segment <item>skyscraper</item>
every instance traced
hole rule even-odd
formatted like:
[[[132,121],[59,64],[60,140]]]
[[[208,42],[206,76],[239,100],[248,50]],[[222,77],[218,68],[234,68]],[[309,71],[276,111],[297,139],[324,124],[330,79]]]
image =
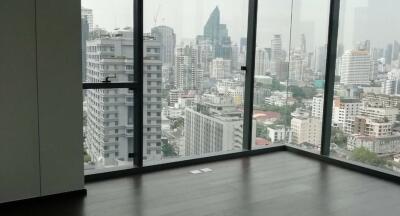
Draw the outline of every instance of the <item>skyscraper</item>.
[[[87,91],[85,99],[85,107],[87,118],[87,128],[85,134],[85,146],[93,161],[100,165],[111,166],[115,166],[127,163],[131,159],[128,154],[133,152],[133,92],[127,89],[112,89],[100,90],[92,89]],[[122,82],[133,81],[133,33],[132,29],[127,29],[110,35],[110,37],[93,40],[87,42],[87,78],[88,82],[99,83],[103,81],[107,77],[116,77],[111,80],[118,82]],[[153,37],[146,36],[144,42],[144,80],[143,84],[144,92],[143,96],[144,100],[143,105],[144,121],[143,130],[144,137],[143,139],[144,159],[149,160],[157,160],[162,158],[161,147],[161,78],[160,42]]]
[[[255,75],[258,76],[265,76],[269,67],[269,58],[268,53],[265,49],[257,48],[256,50],[255,69]]]
[[[129,103],[128,101],[133,101],[133,94],[127,89],[107,89],[103,90],[91,89],[86,91],[85,100],[85,108],[87,119],[87,126],[85,132],[85,147],[93,162],[100,166],[115,166],[123,164],[130,160],[129,153],[133,153],[133,102]],[[133,42],[132,31],[119,31],[111,37],[93,40],[87,42],[87,82],[100,83],[107,77],[115,77],[112,81],[124,81],[133,80],[133,55],[129,50],[133,50]]]
[[[81,11],[81,17],[82,19],[86,19],[88,23],[89,27],[89,32],[92,32],[94,30],[93,19],[93,11],[92,9],[84,8],[82,6]]]
[[[272,40],[271,41],[271,75],[279,75],[280,71],[281,73],[282,54],[282,42],[281,35],[274,35]]]
[[[391,65],[393,56],[393,44],[388,44],[385,50],[385,62],[387,65]]]
[[[229,36],[228,31],[226,24],[221,24],[220,21],[220,11],[218,7],[218,5],[213,11],[210,16],[205,26],[204,27],[204,33],[203,33],[205,38],[210,40],[212,45],[213,45],[214,51],[214,55],[215,57],[219,57],[227,59],[231,59],[232,54],[231,39]]]
[[[231,74],[231,60],[225,60],[222,58],[216,58],[211,62],[210,73],[210,77],[218,80],[221,79],[228,78]]]
[[[367,51],[349,50],[342,56],[340,69],[341,75],[340,83],[346,85],[369,85],[370,81],[372,61],[370,56]]]
[[[81,20],[81,42],[82,46],[81,50],[82,56],[82,81],[85,82],[86,82],[86,72],[87,74],[86,65],[86,44],[88,39],[89,41],[89,23],[87,19],[87,17],[82,17]]]
[[[199,59],[198,50],[194,45],[188,45],[182,48],[178,48],[176,52],[175,69],[175,88],[181,90],[195,90],[200,89],[203,77],[203,71],[199,67]]]
[[[152,35],[156,37],[161,43],[161,59],[164,67],[165,66],[173,66],[175,63],[175,54],[176,38],[176,34],[175,34],[173,29],[167,26],[159,26],[152,28],[151,33],[152,31]]]

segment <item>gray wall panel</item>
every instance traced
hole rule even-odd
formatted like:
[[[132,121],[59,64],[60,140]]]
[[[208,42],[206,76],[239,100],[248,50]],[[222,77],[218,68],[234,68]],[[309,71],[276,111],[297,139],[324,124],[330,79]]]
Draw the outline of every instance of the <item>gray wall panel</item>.
[[[0,0],[0,24],[1,28],[0,45],[0,143],[0,203],[20,199],[40,196],[39,157],[38,125],[37,108],[37,99],[35,43],[35,23],[34,0]]]

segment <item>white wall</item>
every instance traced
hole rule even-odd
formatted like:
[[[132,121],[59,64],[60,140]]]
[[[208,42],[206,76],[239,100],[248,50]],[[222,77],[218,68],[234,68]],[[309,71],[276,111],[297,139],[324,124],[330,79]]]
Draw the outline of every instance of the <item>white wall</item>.
[[[39,120],[41,155],[40,159],[41,169],[42,195],[51,194],[70,191],[83,188],[83,167],[82,98],[81,49],[81,10],[80,0],[37,0],[37,32],[38,46],[37,53],[39,105]]]
[[[38,131],[36,70],[35,62],[36,57],[35,53],[34,4],[34,0],[0,0],[0,26],[1,30],[0,43],[0,158],[0,203],[5,201],[38,196],[40,192],[39,159],[39,150]]]
[[[82,104],[81,82],[80,31],[80,0],[61,1],[47,0],[36,0],[36,30],[35,26],[35,0],[0,0],[0,24],[2,32],[0,39],[0,175],[0,203],[15,200],[83,189]]]

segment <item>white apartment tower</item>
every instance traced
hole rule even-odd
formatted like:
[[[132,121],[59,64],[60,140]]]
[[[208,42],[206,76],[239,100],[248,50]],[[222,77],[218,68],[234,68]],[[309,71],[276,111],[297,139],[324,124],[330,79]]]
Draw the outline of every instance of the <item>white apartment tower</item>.
[[[222,58],[217,58],[212,60],[210,68],[211,74],[210,72],[210,77],[215,79],[220,80],[227,78],[231,75],[231,60],[226,60]]]
[[[333,110],[333,114],[332,121],[335,126],[344,129],[345,123],[352,119],[359,114],[362,104],[360,100],[358,99],[350,99],[336,98],[334,99]]]
[[[161,43],[161,58],[163,66],[173,66],[175,63],[175,53],[176,39],[176,35],[171,27],[165,26],[158,26],[153,28],[152,29],[151,31],[153,36],[157,38]]]
[[[82,6],[81,11],[81,18],[87,20],[89,27],[89,32],[92,32],[94,28],[93,23],[93,11],[92,9],[84,8]]]
[[[143,96],[143,137],[143,160],[153,161],[162,159],[161,140],[162,133],[161,129],[162,95],[161,91],[162,87],[162,71],[161,48],[161,41],[152,35],[144,36],[144,45],[143,43],[144,53]]]
[[[370,77],[372,68],[371,65],[372,61],[368,51],[349,50],[345,52],[343,56],[342,56],[340,69],[341,73],[341,78],[340,83],[346,85],[366,85],[370,84]]]
[[[176,52],[175,67],[175,88],[181,90],[194,90],[201,89],[201,86],[203,78],[203,71],[199,67],[199,60],[198,49],[191,45],[188,45],[182,48],[178,48]]]
[[[185,142],[185,156],[199,155],[216,152],[235,150],[239,150],[242,148],[243,136],[243,112],[236,110],[231,97],[226,96],[204,95],[200,102],[199,102],[193,107],[187,107],[185,110],[185,128],[184,132]],[[253,130],[253,140],[255,140],[255,130]]]
[[[281,35],[273,35],[273,39],[271,41],[271,75],[276,75],[280,73],[281,72],[282,56],[282,42]]]
[[[312,116],[317,118],[322,119],[323,115],[324,97],[324,95],[318,95],[314,97],[313,96],[312,107]]]
[[[105,166],[115,166],[125,163],[130,160],[129,153],[133,153],[133,92],[127,89],[105,89],[103,90],[87,90],[85,97],[87,124],[85,135],[85,146],[93,161]],[[104,81],[108,76],[112,82],[124,82],[133,81],[134,74],[133,69],[133,33],[131,28],[130,30],[116,32],[109,37],[93,40],[87,42],[87,82],[98,83]],[[144,43],[144,117],[144,158],[154,160],[161,159],[161,75],[160,43],[153,38],[146,37]]]
[[[85,140],[84,144],[93,162],[99,165],[108,166],[115,166],[125,163],[131,159],[127,155],[133,152],[133,93],[126,89],[102,89],[98,90],[92,89],[86,91],[85,98],[86,121]],[[112,37],[87,41],[87,82],[95,83],[99,83],[103,81],[108,77],[117,77],[110,80],[113,82],[122,82],[133,81],[133,41],[132,32],[126,31],[122,31]]]
[[[268,54],[265,49],[259,48],[258,47],[256,51],[255,68],[255,75],[258,76],[265,76],[269,67],[269,58]]]

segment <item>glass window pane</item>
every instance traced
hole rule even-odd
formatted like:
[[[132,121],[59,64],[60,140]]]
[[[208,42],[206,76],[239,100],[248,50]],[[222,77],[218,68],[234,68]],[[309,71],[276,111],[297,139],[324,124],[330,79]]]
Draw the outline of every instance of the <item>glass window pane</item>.
[[[106,0],[82,0],[81,18],[82,26],[82,78],[83,82],[92,83],[100,83],[108,78],[112,83],[119,82],[133,82],[133,0],[120,0],[117,2]],[[84,135],[84,160],[85,174],[104,172],[119,169],[132,168],[133,164],[131,156],[133,152],[133,112],[134,108],[133,99],[133,92],[127,89],[90,89],[84,91],[83,99],[84,123],[83,127]]]
[[[133,113],[134,109],[132,99],[134,94],[127,89],[104,89],[96,90],[94,89],[84,90],[84,100],[83,104],[84,118],[83,130],[84,134],[84,167],[85,174],[89,174],[133,167],[133,159],[130,154],[133,153]]]
[[[329,11],[329,0],[291,0],[279,1],[267,0],[259,2],[257,42],[256,56],[254,98],[254,113],[253,117],[257,123],[255,129],[257,137],[255,148],[269,146],[275,144],[293,144],[314,152],[320,152],[322,120],[323,109],[326,51]]]
[[[339,31],[338,54],[336,68],[335,94],[332,119],[333,123],[331,142],[331,155],[398,172],[400,165],[400,160],[399,107],[399,62],[400,44],[399,46],[400,30],[390,25],[394,20],[399,20],[400,15],[396,9],[400,6],[400,2],[395,0],[374,0],[362,1],[348,0],[342,2],[340,14],[340,26]]]
[[[144,48],[144,138],[144,157],[145,163],[156,163],[192,157],[224,153],[242,149],[243,125],[243,110],[244,72],[240,70],[240,66],[245,64],[247,25],[248,0],[145,0],[144,5],[144,29],[145,33]]]

